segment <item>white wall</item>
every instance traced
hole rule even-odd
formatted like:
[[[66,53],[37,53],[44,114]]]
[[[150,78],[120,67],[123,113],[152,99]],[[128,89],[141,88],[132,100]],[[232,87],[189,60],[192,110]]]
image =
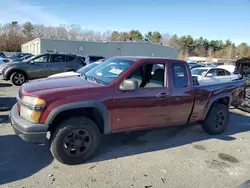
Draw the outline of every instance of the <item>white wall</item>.
[[[26,43],[21,46],[22,52],[31,53],[35,55],[38,54],[40,54],[40,50],[41,52],[40,48],[41,44],[40,46],[40,39],[35,39]]]
[[[50,39],[41,39],[41,48],[40,52],[42,53],[48,50],[52,50],[57,52],[66,53],[72,53],[82,55],[99,55],[107,57],[118,56],[122,55],[123,56],[151,56],[151,53],[158,57],[165,57],[170,58],[177,59],[178,55],[177,49],[169,48],[170,47],[155,44],[142,42],[100,42],[78,41],[56,40]]]

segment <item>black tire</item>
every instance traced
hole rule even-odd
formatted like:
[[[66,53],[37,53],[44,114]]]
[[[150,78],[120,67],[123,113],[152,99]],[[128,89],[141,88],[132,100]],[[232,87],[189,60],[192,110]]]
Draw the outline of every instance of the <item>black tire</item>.
[[[22,84],[26,82],[26,77],[24,73],[20,72],[16,72],[12,73],[12,74],[10,78],[11,82],[15,85],[17,86],[21,86]]]
[[[62,122],[52,133],[50,141],[51,145],[50,147],[52,155],[59,161],[62,163],[70,165],[78,164],[85,161],[93,156],[98,149],[100,144],[100,132],[96,124],[91,120],[85,117],[72,117]],[[86,139],[88,136],[88,140]]]
[[[203,130],[212,135],[215,135],[223,133],[226,129],[228,125],[229,117],[229,110],[227,106],[222,104],[213,104],[208,113],[205,120],[202,123]]]

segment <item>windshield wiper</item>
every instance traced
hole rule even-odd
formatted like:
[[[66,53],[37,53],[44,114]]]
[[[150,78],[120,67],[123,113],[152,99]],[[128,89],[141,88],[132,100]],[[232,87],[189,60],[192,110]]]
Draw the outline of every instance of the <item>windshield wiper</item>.
[[[94,82],[98,84],[99,83],[95,77],[91,76],[88,76],[84,75],[83,73],[83,76],[85,76],[85,79],[88,80],[88,78],[91,78]]]

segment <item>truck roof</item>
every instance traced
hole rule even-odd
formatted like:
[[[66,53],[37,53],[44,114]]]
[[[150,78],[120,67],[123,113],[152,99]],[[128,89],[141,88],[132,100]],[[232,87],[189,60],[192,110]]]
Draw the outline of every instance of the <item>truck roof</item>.
[[[171,61],[175,61],[179,63],[186,63],[186,61],[179,60],[175,59],[172,59],[164,57],[159,57],[143,56],[115,56],[111,58],[115,58],[126,59],[134,61],[145,60],[162,60]]]

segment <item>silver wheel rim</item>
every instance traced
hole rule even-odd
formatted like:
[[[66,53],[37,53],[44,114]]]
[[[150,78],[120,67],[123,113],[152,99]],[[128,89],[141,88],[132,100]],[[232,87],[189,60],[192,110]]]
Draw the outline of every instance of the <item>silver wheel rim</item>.
[[[17,84],[22,84],[25,80],[25,78],[23,74],[19,73],[15,75],[14,78],[14,82]]]

